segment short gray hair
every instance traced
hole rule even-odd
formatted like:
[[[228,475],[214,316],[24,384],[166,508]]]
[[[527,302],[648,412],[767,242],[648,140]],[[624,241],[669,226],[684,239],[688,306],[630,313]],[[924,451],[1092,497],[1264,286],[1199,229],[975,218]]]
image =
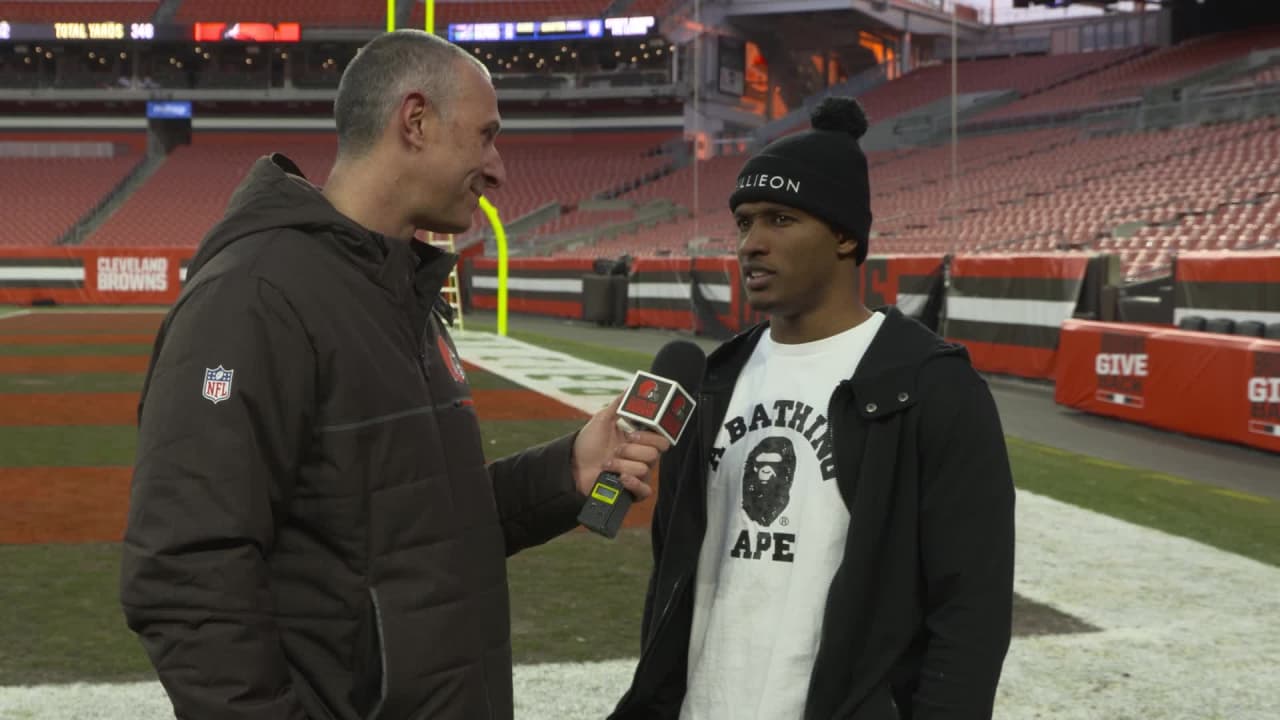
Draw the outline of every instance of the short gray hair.
[[[489,75],[483,64],[460,47],[432,34],[419,30],[402,29],[381,35],[363,46],[345,70],[340,81],[334,107],[340,155],[360,156],[374,146],[406,93],[419,90],[432,102],[438,112],[446,115],[456,87],[456,63],[464,58],[475,63]]]

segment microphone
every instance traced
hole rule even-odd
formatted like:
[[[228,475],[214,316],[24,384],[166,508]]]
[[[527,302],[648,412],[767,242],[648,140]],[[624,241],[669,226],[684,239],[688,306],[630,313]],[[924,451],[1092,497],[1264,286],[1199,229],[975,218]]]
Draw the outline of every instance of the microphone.
[[[661,434],[675,445],[683,434],[697,404],[695,398],[700,389],[706,366],[706,355],[699,346],[687,340],[674,340],[662,347],[654,358],[650,372],[637,371],[618,409],[619,425],[627,430],[644,429]],[[578,518],[579,523],[596,533],[611,539],[615,538],[633,501],[632,494],[624,489],[616,472],[601,472]]]

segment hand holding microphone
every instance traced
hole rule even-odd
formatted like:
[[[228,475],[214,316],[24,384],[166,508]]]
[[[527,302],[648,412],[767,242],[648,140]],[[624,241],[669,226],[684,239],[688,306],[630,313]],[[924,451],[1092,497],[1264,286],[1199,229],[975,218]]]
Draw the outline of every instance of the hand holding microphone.
[[[616,409],[617,423],[625,432],[646,431],[659,435],[672,445],[678,442],[692,417],[706,364],[705,354],[695,343],[677,339],[665,345],[655,357],[650,372],[638,371]],[[631,493],[625,489],[619,473],[607,471],[599,473],[591,487],[587,500],[578,517],[580,523],[595,532],[609,538],[615,537],[634,499]]]

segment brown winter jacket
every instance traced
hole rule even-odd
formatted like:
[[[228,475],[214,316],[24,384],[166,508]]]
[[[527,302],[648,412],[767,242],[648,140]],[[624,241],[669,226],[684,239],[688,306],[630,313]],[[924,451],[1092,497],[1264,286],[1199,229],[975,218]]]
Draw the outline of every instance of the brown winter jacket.
[[[571,436],[486,466],[471,394],[438,309],[439,288],[457,258],[431,247],[389,239],[362,229],[337,212],[288,159],[278,155],[258,161],[232,199],[225,218],[206,236],[189,268],[188,284],[159,331],[140,404],[138,453],[123,553],[120,595],[129,627],[139,635],[180,718],[266,720],[509,718],[513,717],[506,556],[572,529],[584,498],[575,490],[570,470]]]

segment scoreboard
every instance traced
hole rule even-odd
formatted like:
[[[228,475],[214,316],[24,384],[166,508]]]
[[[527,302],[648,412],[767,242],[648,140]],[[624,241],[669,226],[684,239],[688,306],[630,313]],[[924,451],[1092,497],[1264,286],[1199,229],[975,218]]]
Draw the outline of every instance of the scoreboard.
[[[644,36],[656,25],[656,19],[651,16],[634,17],[593,18],[544,21],[526,21],[450,24],[448,28],[448,40],[459,43],[546,40],[600,39],[608,37]]]

